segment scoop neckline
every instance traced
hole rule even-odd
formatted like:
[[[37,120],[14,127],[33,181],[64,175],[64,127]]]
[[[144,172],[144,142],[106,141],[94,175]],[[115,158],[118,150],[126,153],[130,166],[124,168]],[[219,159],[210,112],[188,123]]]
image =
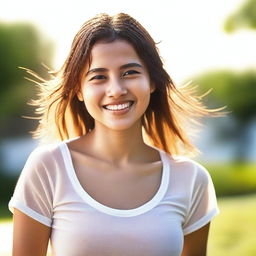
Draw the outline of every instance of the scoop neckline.
[[[155,194],[150,200],[138,207],[130,209],[119,209],[110,207],[103,204],[94,199],[92,196],[90,196],[82,186],[76,174],[74,166],[72,160],[71,154],[67,144],[64,140],[60,145],[60,149],[62,154],[66,170],[73,186],[73,187],[80,197],[88,204],[95,209],[103,213],[114,216],[125,217],[130,217],[139,215],[145,213],[149,211],[158,205],[163,198],[167,190],[169,182],[169,172],[170,167],[167,163],[166,157],[167,157],[165,152],[156,148],[154,149],[158,150],[162,163],[162,173],[160,185],[157,192]]]

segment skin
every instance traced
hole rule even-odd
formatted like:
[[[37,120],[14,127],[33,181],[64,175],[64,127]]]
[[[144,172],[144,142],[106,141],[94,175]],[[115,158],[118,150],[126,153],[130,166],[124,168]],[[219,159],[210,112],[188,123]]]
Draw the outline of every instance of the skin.
[[[100,70],[104,69],[106,71],[93,72],[86,75],[81,86],[81,91],[78,95],[79,99],[83,100],[88,111],[95,120],[95,129],[89,134],[85,136],[85,146],[89,143],[91,153],[98,156],[98,158],[104,159],[120,166],[123,164],[128,164],[139,159],[145,159],[149,154],[152,155],[152,149],[145,144],[143,140],[140,120],[149,103],[150,95],[154,90],[154,86],[150,82],[149,76],[146,68],[131,45],[124,41],[117,40],[111,43],[97,43],[92,50],[92,60],[91,65],[88,70]],[[126,102],[130,100],[134,102],[129,112],[124,115],[119,116],[115,115],[110,111],[105,110],[102,106],[116,102]],[[125,68],[121,68],[125,65],[134,63],[133,67]],[[142,67],[135,66],[135,64],[140,66]]]
[[[210,225],[210,223],[208,223],[208,224],[204,226],[196,231],[184,236],[184,244],[182,254],[181,256],[206,256],[207,254],[207,243]]]
[[[20,211],[14,208],[13,221],[13,245],[12,256],[26,256],[30,255],[37,256],[46,256],[48,244],[51,231],[51,228],[42,224],[26,215]]]
[[[141,117],[146,110],[149,103],[151,93],[154,91],[155,87],[150,81],[148,72],[145,66],[131,45],[125,41],[117,40],[110,43],[97,42],[92,49],[92,60],[91,65],[85,72],[82,82],[81,89],[78,93],[79,100],[83,101],[88,111],[95,121],[95,126],[94,130],[69,144],[71,150],[82,152],[86,148],[90,150],[90,156],[97,158],[120,170],[125,170],[135,164],[143,164],[151,162],[156,162],[160,160],[158,152],[144,143],[142,134],[141,123]],[[29,255],[38,256],[46,255],[48,243],[51,232],[50,228],[36,221],[19,211],[14,209],[14,219],[13,256],[25,256]],[[209,223],[207,225],[196,231],[184,237],[184,248],[181,256],[205,256],[209,229]],[[123,103],[132,101],[133,105],[127,111],[122,114],[117,114],[104,108],[105,105]]]

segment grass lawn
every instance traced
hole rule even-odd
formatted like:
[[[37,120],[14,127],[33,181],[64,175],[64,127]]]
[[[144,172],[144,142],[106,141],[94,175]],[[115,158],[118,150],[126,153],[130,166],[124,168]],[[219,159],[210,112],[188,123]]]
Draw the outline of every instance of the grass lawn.
[[[253,195],[240,196],[219,199],[218,202],[219,202],[220,214],[212,221],[209,239],[208,248],[208,256],[256,256],[256,194]]]
[[[208,246],[208,256],[256,256],[256,194],[251,195],[222,198],[218,200],[221,213],[212,221],[210,232]],[[10,222],[12,218],[8,217],[9,213],[4,209],[5,216],[4,220]],[[0,225],[3,224],[3,219],[0,219]],[[7,254],[3,254],[2,255],[0,251],[0,256],[9,255]]]

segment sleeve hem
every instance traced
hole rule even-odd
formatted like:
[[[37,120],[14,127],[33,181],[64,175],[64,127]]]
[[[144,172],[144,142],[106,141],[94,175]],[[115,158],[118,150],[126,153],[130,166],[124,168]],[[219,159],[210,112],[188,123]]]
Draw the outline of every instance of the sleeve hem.
[[[199,229],[205,225],[209,222],[218,214],[219,214],[219,210],[220,209],[217,208],[213,209],[210,213],[203,217],[199,220],[191,225],[187,227],[183,230],[183,234],[186,235],[191,233]]]
[[[12,197],[8,205],[9,210],[13,213],[13,209],[15,208],[19,210],[30,217],[39,222],[42,224],[47,225],[45,226],[51,227],[52,221],[51,219],[40,214],[33,210],[27,206],[23,204],[23,203]]]

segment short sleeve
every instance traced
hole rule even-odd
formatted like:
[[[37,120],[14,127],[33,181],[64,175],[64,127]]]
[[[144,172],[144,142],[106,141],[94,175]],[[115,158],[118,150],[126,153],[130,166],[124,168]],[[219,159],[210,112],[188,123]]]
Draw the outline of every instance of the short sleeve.
[[[211,221],[213,217],[217,215],[219,212],[214,186],[211,178],[208,172],[205,168],[198,164],[195,166],[196,170],[193,185],[191,192],[190,202],[188,210],[185,221],[183,225],[183,231],[184,235],[191,233],[199,229]]]
[[[27,160],[19,178],[15,188],[14,193],[9,203],[9,208],[12,213],[14,208],[19,210],[30,217],[43,224],[47,226],[51,226],[52,209],[53,201],[53,183],[50,175],[49,166],[49,152],[48,157],[45,150],[39,147],[32,152]]]

